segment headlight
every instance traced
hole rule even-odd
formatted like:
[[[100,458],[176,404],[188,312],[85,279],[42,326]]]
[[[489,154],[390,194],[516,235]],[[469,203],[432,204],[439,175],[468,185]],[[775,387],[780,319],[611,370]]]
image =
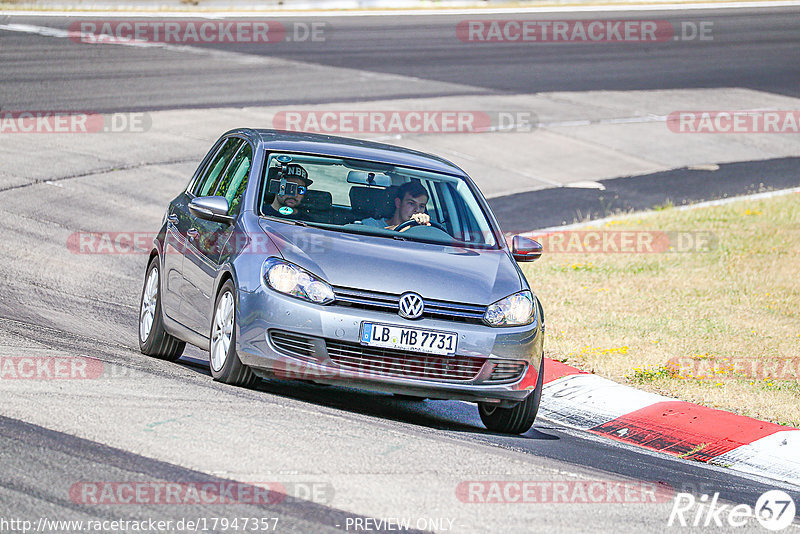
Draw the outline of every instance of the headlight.
[[[314,276],[303,269],[295,265],[276,258],[269,258],[264,262],[263,271],[263,279],[266,285],[275,291],[318,304],[328,304],[334,300],[334,294],[330,285]]]
[[[484,322],[490,326],[496,327],[501,326],[518,326],[530,324],[535,320],[536,314],[532,294],[528,289],[509,296],[492,304],[488,307],[484,317]]]

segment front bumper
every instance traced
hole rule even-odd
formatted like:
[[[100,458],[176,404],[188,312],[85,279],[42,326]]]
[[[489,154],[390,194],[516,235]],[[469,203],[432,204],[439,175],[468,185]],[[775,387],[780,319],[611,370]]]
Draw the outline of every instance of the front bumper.
[[[436,399],[453,399],[477,402],[495,402],[503,406],[523,400],[534,391],[541,367],[543,351],[543,334],[539,316],[533,324],[521,327],[493,328],[480,324],[432,319],[407,320],[393,313],[340,306],[335,303],[327,306],[316,305],[262,288],[254,292],[238,291],[237,351],[241,361],[262,376],[298,379]],[[345,366],[335,357],[333,347],[345,345],[357,351],[362,321],[374,322],[458,333],[457,353],[450,357],[404,353],[409,361],[416,359],[427,363],[410,365],[432,365],[445,369],[468,361],[475,376],[454,378],[407,375],[393,367],[376,367],[374,360],[369,367]],[[270,334],[275,332],[293,335],[303,340],[302,346],[310,348],[296,352],[276,343]],[[523,364],[520,374],[504,380],[498,380],[496,370],[511,362]],[[398,359],[396,353],[389,357]]]

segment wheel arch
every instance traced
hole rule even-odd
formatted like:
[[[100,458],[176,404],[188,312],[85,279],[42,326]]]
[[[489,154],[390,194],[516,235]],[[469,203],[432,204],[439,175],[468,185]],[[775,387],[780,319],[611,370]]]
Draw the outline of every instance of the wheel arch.
[[[212,307],[211,312],[211,323],[209,326],[209,334],[213,326],[216,302],[219,297],[223,285],[228,281],[232,281],[234,286],[235,318],[235,328],[239,329],[239,313],[238,280],[236,276],[236,272],[230,264],[224,264],[218,273],[214,285],[213,298],[209,299]],[[237,342],[238,344],[238,335]]]
[[[219,293],[222,287],[228,280],[232,281],[235,287],[238,291],[238,286],[237,279],[235,271],[231,265],[225,265],[220,271],[217,276],[215,283],[214,294],[215,300]]]

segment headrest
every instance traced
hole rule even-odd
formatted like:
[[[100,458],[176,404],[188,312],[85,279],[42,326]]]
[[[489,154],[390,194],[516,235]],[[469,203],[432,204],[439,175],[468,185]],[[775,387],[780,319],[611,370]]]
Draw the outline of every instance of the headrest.
[[[328,211],[332,209],[332,195],[329,191],[314,190],[308,189],[300,207],[304,208],[308,211],[320,212],[323,211]]]
[[[391,216],[394,211],[393,195],[390,196],[388,189],[381,189],[375,188],[354,186],[350,190],[349,195],[352,209],[358,216],[378,218]]]

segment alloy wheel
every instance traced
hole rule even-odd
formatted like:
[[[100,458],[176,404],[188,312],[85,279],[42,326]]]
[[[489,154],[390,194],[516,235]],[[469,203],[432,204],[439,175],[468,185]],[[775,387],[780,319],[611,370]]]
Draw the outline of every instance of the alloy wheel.
[[[215,371],[219,371],[224,366],[230,346],[232,337],[234,322],[234,302],[232,293],[228,290],[222,296],[218,302],[214,318],[214,324],[212,334],[210,357],[212,367]]]
[[[139,334],[142,342],[147,341],[155,318],[155,313],[158,297],[158,282],[159,272],[157,267],[154,267],[148,275],[142,297],[142,302],[140,316]]]

